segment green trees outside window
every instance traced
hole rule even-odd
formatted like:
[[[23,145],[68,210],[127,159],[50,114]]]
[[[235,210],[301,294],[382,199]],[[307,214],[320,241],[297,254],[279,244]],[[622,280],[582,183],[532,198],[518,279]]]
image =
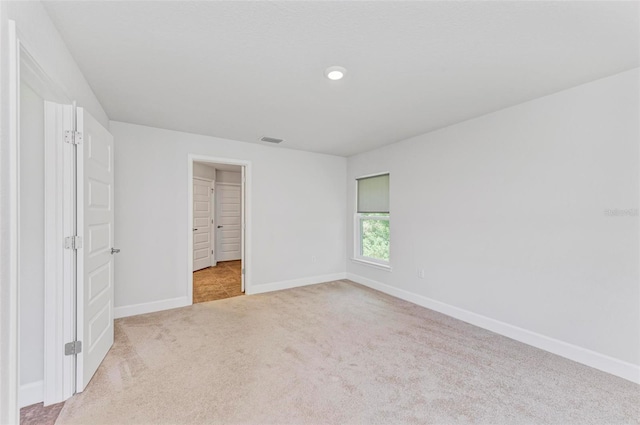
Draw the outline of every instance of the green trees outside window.
[[[360,222],[361,224],[361,256],[387,261],[389,261],[390,234],[389,219],[368,219],[363,217]]]

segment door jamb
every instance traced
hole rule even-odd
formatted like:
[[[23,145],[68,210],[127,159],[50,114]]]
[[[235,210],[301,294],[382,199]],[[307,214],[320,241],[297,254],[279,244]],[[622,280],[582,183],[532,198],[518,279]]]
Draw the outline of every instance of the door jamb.
[[[75,171],[72,146],[64,142],[64,132],[73,128],[73,106],[45,102],[45,159],[45,233],[44,244],[45,248],[44,267],[45,272],[44,283],[44,375],[43,396],[45,405],[55,404],[71,397],[75,391],[75,373],[76,361],[75,356],[64,356],[64,344],[74,340],[76,330],[75,315],[75,277],[76,257],[75,252],[65,249],[62,243],[65,237],[73,234],[75,214],[74,194],[75,188]]]
[[[242,242],[244,245],[244,258],[242,258],[242,264],[245,274],[245,293],[249,294],[252,288],[251,282],[252,274],[251,262],[252,258],[251,241],[251,233],[252,229],[251,222],[251,189],[252,165],[251,161],[235,159],[217,157],[195,154],[188,154],[187,174],[188,194],[188,206],[187,217],[188,221],[187,234],[187,291],[188,305],[193,304],[193,215],[193,162],[201,162],[213,164],[224,164],[244,166],[245,184],[245,196],[243,200],[243,205],[245,206],[244,237]]]
[[[19,131],[20,61],[20,44],[14,20],[9,20],[7,29],[8,59],[8,93],[4,94],[8,98],[7,127],[8,142],[6,152],[7,158],[1,162],[7,167],[6,181],[7,198],[2,200],[3,208],[2,221],[9,227],[2,243],[2,257],[7,259],[2,266],[2,304],[0,308],[2,315],[0,322],[0,334],[3,342],[0,355],[0,370],[2,378],[0,382],[0,423],[18,423],[20,418],[18,405],[19,371],[19,298],[18,294],[19,282],[19,170]],[[1,124],[5,124],[4,119]]]
[[[211,181],[211,197],[209,200],[209,210],[211,213],[210,220],[211,218],[211,227],[209,230],[209,238],[211,241],[211,267],[214,267],[218,265],[218,261],[216,255],[218,255],[218,251],[216,248],[216,226],[218,222],[216,215],[217,211],[216,201],[218,198],[216,191],[216,183],[215,179]]]
[[[63,205],[68,199],[62,201],[67,177],[63,177],[64,157],[59,146],[63,137],[63,129],[58,126],[55,134],[47,133],[47,123],[52,124],[57,118],[47,114],[47,103],[45,103],[44,161],[45,173],[44,191],[45,195],[44,218],[46,222],[44,240],[44,353],[43,399],[46,405],[61,401],[73,395],[73,386],[69,386],[69,380],[73,380],[74,369],[73,359],[65,358],[61,354],[68,332],[75,332],[75,322],[69,309],[65,309],[69,287],[74,281],[62,282],[62,269],[68,267],[69,255],[65,255],[59,232],[63,227],[62,208],[72,208],[72,205]],[[19,277],[18,273],[20,261],[19,246],[20,184],[19,180],[20,120],[20,86],[22,82],[28,84],[43,100],[71,106],[71,98],[63,87],[53,80],[34,56],[35,51],[24,40],[14,21],[9,21],[10,101],[10,168],[10,204],[15,203],[10,212],[11,232],[10,238],[11,250],[10,267],[15,265],[15,270],[10,270],[10,287],[12,293],[10,302],[16,315],[15,356],[15,390],[20,389],[19,366],[20,349],[19,342],[20,329],[19,316]],[[10,393],[9,397],[19,409],[19,394],[16,390],[15,396]],[[65,127],[69,120],[58,116],[58,123]],[[14,335],[7,345],[12,346]],[[8,379],[13,384],[14,375]],[[65,264],[59,264],[64,256]],[[10,355],[9,362],[14,361]]]

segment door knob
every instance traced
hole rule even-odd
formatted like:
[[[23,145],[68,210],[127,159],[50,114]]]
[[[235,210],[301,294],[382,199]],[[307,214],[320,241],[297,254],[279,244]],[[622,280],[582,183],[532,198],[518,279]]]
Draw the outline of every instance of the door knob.
[[[223,226],[222,225],[218,225],[217,228],[222,228]]]
[[[111,254],[113,254],[111,255],[116,254],[120,252],[120,249],[112,248],[111,249]]]
[[[198,229],[197,228],[193,228],[193,231],[197,231]]]

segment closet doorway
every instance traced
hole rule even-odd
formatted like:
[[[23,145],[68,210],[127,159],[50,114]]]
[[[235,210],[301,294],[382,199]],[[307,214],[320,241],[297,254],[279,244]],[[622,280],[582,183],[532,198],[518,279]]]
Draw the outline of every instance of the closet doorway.
[[[243,295],[244,293],[243,271],[245,191],[244,189],[245,169],[244,165],[193,161],[192,208],[192,260],[193,303],[213,301]]]

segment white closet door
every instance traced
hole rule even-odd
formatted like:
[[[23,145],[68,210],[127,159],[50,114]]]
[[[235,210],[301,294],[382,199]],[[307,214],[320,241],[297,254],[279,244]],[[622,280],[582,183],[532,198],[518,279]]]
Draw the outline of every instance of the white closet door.
[[[240,184],[217,183],[216,188],[216,257],[217,261],[228,261],[241,259],[241,208],[242,190]]]
[[[211,207],[211,181],[194,177],[193,182],[193,272],[198,270],[211,266]]]
[[[77,337],[82,343],[82,350],[77,356],[76,392],[82,392],[89,382],[114,342],[114,314],[113,310],[114,290],[114,257],[112,253],[114,234],[114,147],[112,135],[82,108],[77,108],[77,131],[82,134],[82,140],[77,149],[77,234],[81,237],[82,245],[77,251]]]

